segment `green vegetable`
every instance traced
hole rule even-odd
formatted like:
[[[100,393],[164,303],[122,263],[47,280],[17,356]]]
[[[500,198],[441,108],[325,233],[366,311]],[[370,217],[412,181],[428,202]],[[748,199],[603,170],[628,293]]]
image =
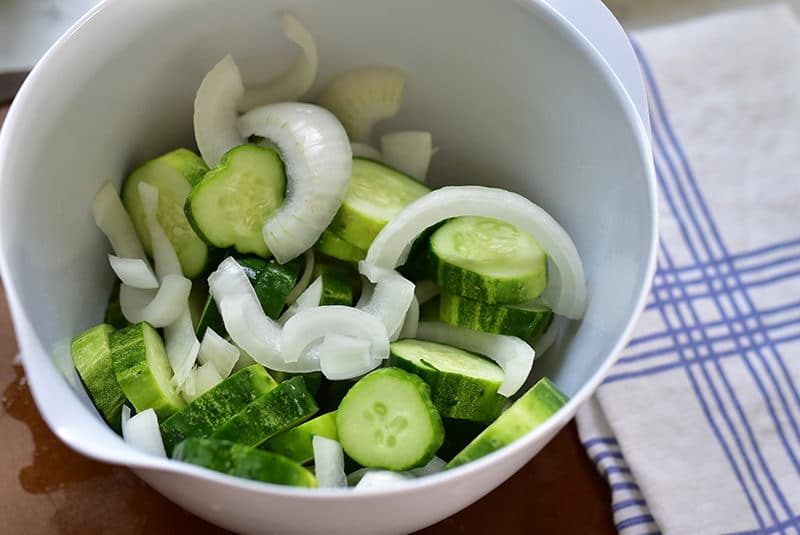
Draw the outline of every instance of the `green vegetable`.
[[[336,424],[336,412],[334,411],[319,416],[273,437],[262,444],[261,448],[283,455],[302,464],[312,461],[314,457],[312,441],[314,435],[320,436],[334,440],[338,440],[338,436]]]
[[[326,255],[343,261],[355,263],[366,258],[366,252],[367,251],[348,242],[329,230],[325,230],[315,245],[315,249]]]
[[[117,280],[114,284],[109,298],[104,317],[104,323],[108,324],[117,329],[121,329],[131,325],[122,313],[119,296],[121,282]]]
[[[443,291],[440,302],[440,319],[445,323],[478,331],[515,336],[522,338],[533,338],[541,335],[550,324],[553,318],[553,313],[549,308],[543,305],[526,306],[522,305],[508,305],[490,304],[449,293]]]

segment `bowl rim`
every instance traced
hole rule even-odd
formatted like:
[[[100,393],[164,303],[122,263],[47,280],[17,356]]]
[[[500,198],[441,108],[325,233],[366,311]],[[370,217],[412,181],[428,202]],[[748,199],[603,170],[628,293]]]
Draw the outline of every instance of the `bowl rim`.
[[[511,444],[479,459],[445,472],[418,479],[401,482],[387,488],[369,489],[353,493],[352,489],[304,489],[247,480],[178,461],[151,457],[131,447],[119,436],[120,448],[110,451],[97,449],[56,420],[46,401],[32,364],[43,359],[49,361],[49,371],[64,379],[34,333],[30,320],[19,299],[6,255],[6,238],[0,234],[0,270],[21,352],[21,357],[35,402],[46,423],[61,441],[83,455],[103,462],[127,466],[133,469],[181,474],[239,489],[263,494],[314,500],[337,500],[344,496],[390,496],[441,485],[448,486],[454,481],[470,477],[502,458],[512,456],[531,446],[543,436],[552,436],[572,418],[578,409],[595,391],[616,361],[630,337],[645,304],[655,272],[658,240],[658,212],[656,179],[649,136],[645,123],[627,89],[604,57],[580,30],[546,0],[514,0],[518,4],[537,12],[570,42],[574,44],[610,88],[634,135],[645,172],[650,230],[645,276],[640,286],[634,309],[612,348],[600,366],[560,410],[537,428]],[[39,82],[59,60],[75,36],[81,34],[84,28],[113,9],[134,9],[141,12],[149,10],[143,3],[159,4],[160,0],[104,0],[83,16],[53,44],[28,76],[10,109],[0,136],[0,192],[9,175],[6,169],[12,146],[13,134],[23,120],[24,111],[45,85]],[[31,350],[22,352],[23,343]],[[616,31],[622,31],[617,22]]]

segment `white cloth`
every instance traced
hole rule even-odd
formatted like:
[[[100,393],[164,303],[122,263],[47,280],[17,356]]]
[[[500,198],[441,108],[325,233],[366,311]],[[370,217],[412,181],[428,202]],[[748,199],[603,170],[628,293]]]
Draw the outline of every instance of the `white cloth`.
[[[578,415],[579,432],[590,456],[610,482],[616,526],[624,534],[800,533],[800,25],[789,5],[770,4],[724,11],[634,31],[631,35],[644,69],[651,109],[655,159],[660,185],[661,247],[655,284],[632,341],[593,399]]]

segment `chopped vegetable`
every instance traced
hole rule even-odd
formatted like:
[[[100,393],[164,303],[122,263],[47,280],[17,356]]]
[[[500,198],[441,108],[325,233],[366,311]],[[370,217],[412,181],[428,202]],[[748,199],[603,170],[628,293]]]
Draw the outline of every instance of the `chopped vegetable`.
[[[381,139],[381,150],[383,161],[389,166],[397,169],[413,177],[421,182],[425,181],[433,151],[431,132],[415,131],[402,131],[384,135]]]
[[[112,268],[122,283],[134,288],[149,289],[154,289],[158,288],[158,281],[150,266],[142,258],[125,258],[112,255],[108,255],[109,261]]]
[[[331,488],[347,486],[347,478],[344,471],[344,454],[341,445],[335,440],[319,436],[313,436],[312,442],[313,446],[315,474],[320,487],[329,487]]]
[[[283,455],[302,464],[314,461],[314,452],[312,440],[315,436],[323,437],[333,440],[339,440],[336,425],[336,412],[332,411],[319,416],[271,438],[264,443],[261,448]]]
[[[131,418],[130,409],[126,404],[122,409],[121,429],[124,440],[134,447],[153,456],[165,458],[167,457],[163,442],[159,431],[158,420],[154,409],[149,409],[139,412]]]
[[[516,305],[509,305],[491,304],[445,292],[442,292],[440,303],[440,321],[453,325],[483,332],[502,334],[524,338],[533,338],[538,337],[548,328],[553,318],[552,310],[540,303]]]
[[[210,167],[214,167],[227,152],[244,142],[237,128],[237,103],[244,94],[244,87],[239,69],[232,57],[227,55],[209,71],[203,79],[197,92],[194,103],[194,129],[196,142],[203,160]]]

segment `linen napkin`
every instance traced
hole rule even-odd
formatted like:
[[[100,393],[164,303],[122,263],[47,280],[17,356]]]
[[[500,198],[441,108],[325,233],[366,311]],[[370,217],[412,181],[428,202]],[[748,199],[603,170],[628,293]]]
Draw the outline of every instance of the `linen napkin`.
[[[800,533],[800,24],[787,4],[763,4],[757,7],[739,8],[637,31],[631,35],[644,75],[650,103],[655,162],[660,191],[660,246],[657,272],[649,299],[631,342],[594,397],[578,414],[579,433],[588,453],[611,486],[615,525],[623,534]]]

